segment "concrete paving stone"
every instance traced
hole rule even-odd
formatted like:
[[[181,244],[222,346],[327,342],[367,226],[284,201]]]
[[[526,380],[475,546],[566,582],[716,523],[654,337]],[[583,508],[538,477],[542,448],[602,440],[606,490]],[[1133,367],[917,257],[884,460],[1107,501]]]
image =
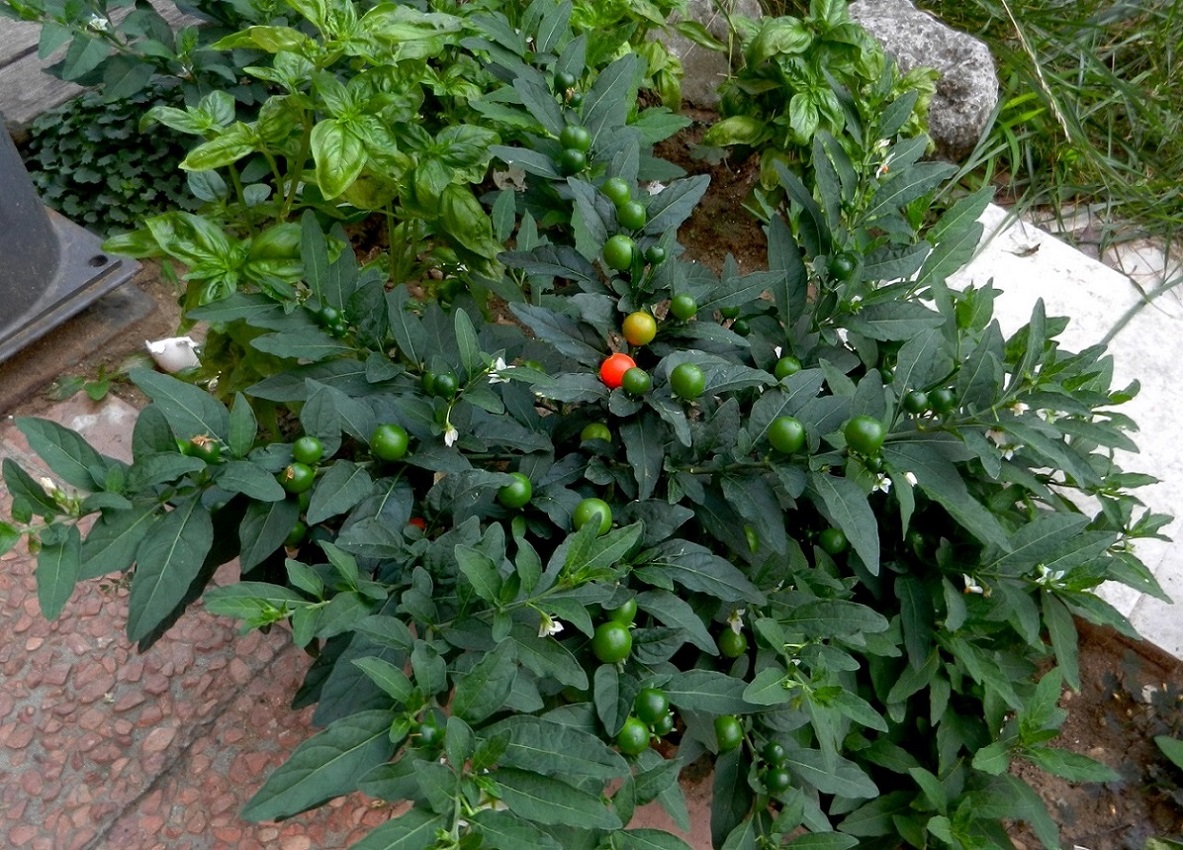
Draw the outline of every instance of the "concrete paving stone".
[[[1183,503],[1183,454],[1178,447],[1176,420],[1181,400],[1177,380],[1183,347],[1183,305],[1171,294],[1146,305],[1141,292],[1125,275],[1081,254],[1061,240],[1031,224],[1012,220],[1004,209],[992,205],[982,217],[987,232],[976,259],[951,280],[952,285],[984,284],[990,279],[1005,293],[995,301],[995,315],[1007,335],[1027,324],[1037,299],[1043,298],[1048,316],[1068,316],[1071,320],[1061,339],[1061,346],[1076,351],[1098,342],[1128,310],[1140,307],[1109,344],[1114,361],[1114,387],[1122,387],[1137,379],[1142,386],[1137,398],[1117,409],[1137,422],[1141,431],[1132,435],[1140,450],[1138,454],[1117,451],[1118,462],[1128,471],[1148,472],[1160,478],[1159,483],[1136,491],[1138,496],[1155,511],[1170,513]],[[1183,654],[1178,605],[1164,605],[1121,586],[1105,585],[1101,594],[1127,616],[1134,615],[1141,635],[1178,656]],[[1162,585],[1175,587],[1174,599],[1183,599],[1183,551],[1162,541],[1137,541],[1137,552]],[[1183,511],[1163,531],[1178,540],[1183,529]]]

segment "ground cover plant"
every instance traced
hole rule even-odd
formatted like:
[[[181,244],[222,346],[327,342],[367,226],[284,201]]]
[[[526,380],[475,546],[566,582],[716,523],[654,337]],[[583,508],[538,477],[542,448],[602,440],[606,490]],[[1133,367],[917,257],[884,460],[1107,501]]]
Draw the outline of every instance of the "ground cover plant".
[[[146,136],[139,133],[138,124],[144,112],[157,105],[167,105],[171,92],[145,90],[109,103],[93,92],[87,92],[60,107],[40,115],[32,124],[21,155],[42,201],[77,222],[104,236],[136,228],[144,218],[173,209],[196,209],[200,202],[188,192],[184,173],[177,169],[186,152],[181,135],[165,131]]]
[[[46,616],[58,616],[78,580],[130,573],[128,636],[146,648],[196,600],[253,628],[285,627],[313,659],[296,704],[314,704],[321,732],[299,745],[246,806],[245,818],[284,819],[352,790],[413,805],[355,846],[366,848],[680,848],[686,843],[663,830],[628,828],[637,806],[655,802],[684,824],[679,773],[702,758],[714,768],[711,839],[715,847],[1012,847],[1006,825],[1025,821],[1046,847],[1058,846],[1055,822],[1009,764],[1019,760],[1076,780],[1109,778],[1105,766],[1055,747],[1062,685],[1080,686],[1074,615],[1133,632],[1092,590],[1108,579],[1162,595],[1131,545],[1163,525],[1131,492],[1152,479],[1117,468],[1111,449],[1133,447],[1120,407],[1138,388],[1113,388],[1105,350],[1063,351],[1055,340],[1066,321],[1036,313],[1009,339],[992,318],[995,287],[952,292],[944,281],[972,255],[989,191],[967,194],[927,226],[930,199],[956,169],[920,161],[928,139],[909,130],[918,95],[883,96],[883,109],[850,114],[840,133],[814,132],[805,177],[775,164],[778,203],[767,211],[768,267],[749,272],[726,260],[719,274],[685,259],[676,234],[708,187],[651,154],[684,121],[637,98],[653,68],[641,52],[597,56],[570,3],[538,0],[506,11],[293,3],[305,22],[226,36],[269,54],[256,76],[275,85],[253,123],[234,121],[234,98],[213,94],[157,118],[201,131],[189,157],[222,154],[192,170],[210,191],[201,215],[170,214],[116,244],[174,257],[188,278],[188,317],[214,327],[203,366],[215,389],[140,369],[130,376],[150,400],[136,421],[131,465],[100,455],[72,432],[42,419],[17,423],[62,484],[40,482],[6,459],[14,516],[0,526],[0,549],[24,540],[38,552],[38,594]],[[357,131],[409,101],[434,104],[432,138],[483,138],[459,163],[438,146]],[[474,253],[408,202],[419,178],[464,198],[465,220],[498,250]],[[359,263],[343,224],[375,210],[388,239],[386,255]],[[399,162],[391,198],[372,206],[347,193],[366,174],[389,176],[386,153]],[[276,98],[299,109],[299,120],[272,139],[258,131]],[[404,35],[407,53],[393,63],[358,33],[369,31]],[[432,88],[455,59],[469,76],[461,99]],[[238,557],[241,582],[207,588],[216,566]],[[353,61],[341,62],[330,46],[355,40]],[[817,2],[815,19],[841,14],[836,3]],[[238,160],[264,163],[244,184]],[[314,133],[333,141],[317,155]]]

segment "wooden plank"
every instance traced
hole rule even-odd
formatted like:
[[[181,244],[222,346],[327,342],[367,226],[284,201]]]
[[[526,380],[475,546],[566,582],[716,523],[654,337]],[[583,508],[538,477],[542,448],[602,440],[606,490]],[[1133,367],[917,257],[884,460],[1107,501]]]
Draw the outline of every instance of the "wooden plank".
[[[34,23],[13,21],[0,17],[0,111],[10,132],[20,133],[40,114],[79,94],[84,89],[73,83],[61,81],[41,70],[61,57],[64,47],[43,62],[38,56],[37,47],[40,35],[40,26]],[[165,19],[176,29],[184,25],[200,24],[198,19],[183,15],[171,0],[153,0],[153,4]],[[119,10],[118,15],[128,14],[128,10]]]
[[[15,21],[5,18],[0,18],[0,68],[31,54],[35,55],[40,36],[40,26],[34,23],[22,21]]]
[[[34,57],[0,68],[0,110],[10,131],[19,132],[28,126],[38,114],[47,111],[82,92],[83,88],[73,83],[61,81],[42,71],[40,64]]]

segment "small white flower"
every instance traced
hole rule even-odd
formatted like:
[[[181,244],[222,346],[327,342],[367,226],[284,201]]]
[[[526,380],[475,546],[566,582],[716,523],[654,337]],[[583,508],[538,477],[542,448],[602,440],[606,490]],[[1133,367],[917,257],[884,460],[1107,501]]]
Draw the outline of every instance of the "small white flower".
[[[846,328],[837,328],[836,331],[836,335],[838,339],[843,345],[847,344],[848,336],[848,332]]]
[[[91,30],[105,32],[110,31],[111,27],[111,23],[107,18],[97,15],[92,14],[91,18],[87,21],[86,27]]]
[[[734,633],[739,634],[743,632],[743,616],[746,612],[746,609],[734,609],[730,614],[728,618],[728,626]]]
[[[918,484],[915,474],[909,471],[904,474],[905,479],[909,485],[914,487]]]
[[[1038,417],[1049,424],[1054,423],[1059,418],[1059,414],[1054,411],[1046,409],[1037,409],[1035,412]]]
[[[446,426],[444,437],[445,444],[449,447],[453,446],[459,438],[459,432],[449,421]]]
[[[652,196],[659,194],[666,189],[666,185],[657,181],[653,181],[648,184],[646,188],[649,195]]]
[[[1002,455],[1005,460],[1011,460],[1017,450],[1022,449],[1021,445],[1007,443],[1007,435],[1002,431],[998,429],[988,429],[985,436],[992,441],[1001,451]]]
[[[881,138],[876,141],[874,147],[875,150],[880,151],[885,150],[890,144],[890,140],[886,138]]]
[[[877,473],[876,483],[872,486],[872,492],[878,492],[889,493],[892,485],[891,479],[884,473]]]
[[[489,380],[489,384],[510,383],[509,379],[502,376],[501,372],[507,369],[508,367],[503,357],[498,357],[492,365],[490,369]]]
[[[850,299],[849,303],[852,307],[861,303],[863,299],[861,295],[855,295]]]
[[[1044,587],[1057,587],[1062,586],[1062,580],[1066,573],[1064,570],[1050,570],[1046,565],[1041,563],[1038,566],[1039,575],[1035,578],[1035,582]]]
[[[540,638],[553,636],[563,631],[564,625],[557,619],[543,613],[538,633]]]
[[[1021,415],[1029,410],[1029,405],[1021,401],[1016,401],[1010,408],[1011,412],[1017,415]]]
[[[782,350],[783,350],[781,346],[775,346],[773,350],[774,350],[774,355],[779,359],[782,355]]]
[[[40,477],[39,482],[44,490],[51,496],[60,491],[60,489],[54,480],[48,477]]]
[[[963,580],[965,585],[963,593],[972,594],[985,595],[985,590],[973,577],[967,574],[963,574]]]

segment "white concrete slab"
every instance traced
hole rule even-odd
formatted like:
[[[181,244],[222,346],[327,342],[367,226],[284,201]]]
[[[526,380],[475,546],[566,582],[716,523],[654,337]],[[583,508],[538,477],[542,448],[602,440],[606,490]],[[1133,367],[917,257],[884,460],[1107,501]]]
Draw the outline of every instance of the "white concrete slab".
[[[1119,461],[1126,470],[1151,473],[1160,479],[1158,484],[1138,490],[1138,496],[1156,511],[1177,514],[1164,533],[1178,540],[1183,536],[1183,453],[1178,417],[1183,411],[1183,390],[1178,385],[1183,373],[1183,306],[1172,292],[1149,303],[1130,279],[1033,225],[1008,219],[1007,210],[991,205],[982,218],[987,233],[977,258],[950,281],[952,285],[984,284],[988,279],[1006,293],[995,301],[995,314],[1007,335],[1027,323],[1036,300],[1043,298],[1048,316],[1067,316],[1072,320],[1060,339],[1065,348],[1077,350],[1100,341],[1131,308],[1142,306],[1114,336],[1109,348],[1114,358],[1115,386],[1122,387],[1136,378],[1143,386],[1139,396],[1119,409],[1137,422],[1141,430],[1132,436],[1139,445],[1140,454],[1120,453]],[[1178,657],[1183,657],[1183,607],[1158,602],[1119,585],[1104,587],[1103,595],[1132,620],[1143,636]],[[1183,550],[1162,541],[1138,541],[1138,554],[1174,599],[1183,601]]]

